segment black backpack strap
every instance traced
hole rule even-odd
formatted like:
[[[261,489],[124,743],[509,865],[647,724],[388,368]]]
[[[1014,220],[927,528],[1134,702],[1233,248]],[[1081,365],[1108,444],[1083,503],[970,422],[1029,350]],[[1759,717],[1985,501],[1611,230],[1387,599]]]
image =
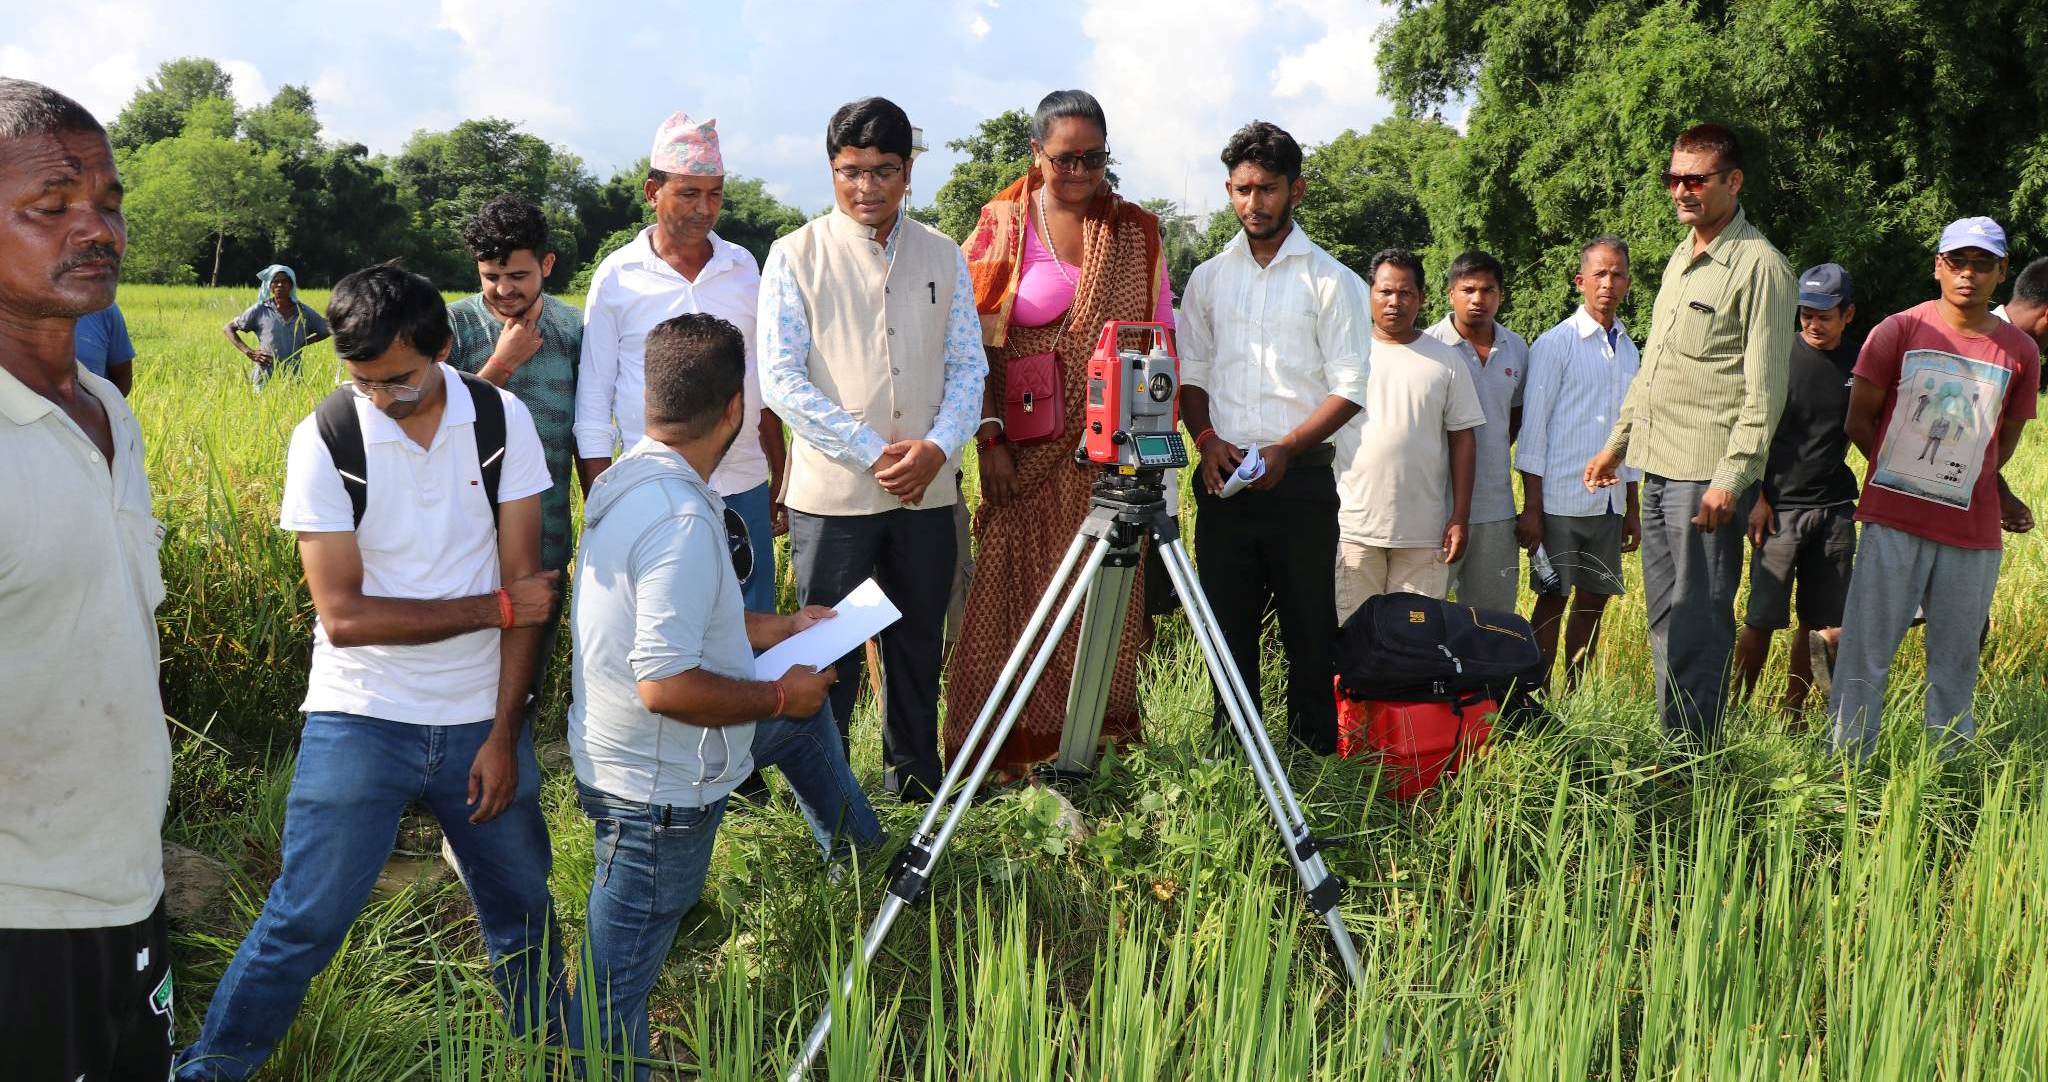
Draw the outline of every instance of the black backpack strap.
[[[500,483],[507,438],[507,424],[503,401],[496,386],[481,378],[467,373],[457,372],[469,392],[475,407],[474,436],[485,494],[494,519],[498,516]]]
[[[349,387],[341,387],[330,393],[316,408],[314,416],[317,431],[328,450],[352,505],[353,523],[359,528],[365,512],[367,500],[367,473],[365,444],[356,407],[356,397]]]

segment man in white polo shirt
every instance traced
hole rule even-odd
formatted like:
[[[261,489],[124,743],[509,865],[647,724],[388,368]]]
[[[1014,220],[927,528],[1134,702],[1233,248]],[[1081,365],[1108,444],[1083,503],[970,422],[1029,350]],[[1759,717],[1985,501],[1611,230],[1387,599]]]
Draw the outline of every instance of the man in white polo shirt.
[[[656,135],[643,192],[656,217],[636,238],[604,259],[593,274],[587,299],[574,429],[584,491],[620,451],[638,443],[645,429],[644,339],[652,327],[680,313],[708,313],[737,326],[746,340],[748,426],[709,480],[724,501],[745,520],[756,565],[764,569],[743,587],[747,610],[768,613],[776,610],[775,534],[786,528],[778,507],[785,450],[781,420],[764,406],[756,369],[755,326],[761,276],[754,255],[713,231],[722,208],[725,173],[713,118],[698,123],[680,111],[665,121]]]
[[[335,285],[328,313],[351,384],[298,426],[290,443],[280,525],[298,533],[301,558],[318,618],[299,754],[286,808],[280,877],[213,996],[199,1040],[178,1057],[178,1080],[243,1079],[256,1070],[286,1032],[309,984],[339,948],[385,862],[406,806],[423,801],[438,819],[464,873],[513,1033],[553,1020],[561,954],[547,884],[550,853],[527,714],[540,630],[556,599],[558,572],[540,570],[540,495],[552,484],[534,424],[516,396],[446,366],[452,334],[442,297],[424,278],[387,264],[349,274]]]
[[[656,325],[646,336],[648,432],[591,487],[572,603],[574,655],[569,737],[582,807],[594,823],[596,859],[587,917],[588,974],[583,980],[606,1053],[644,1060],[649,1050],[647,1000],[683,917],[698,899],[728,797],[755,766],[780,768],[828,859],[850,856],[848,843],[873,848],[884,838],[872,810],[849,767],[826,698],[836,674],[796,665],[768,680],[756,679],[754,654],[833,614],[820,606],[781,616],[742,610],[741,583],[760,571],[729,528],[730,510],[704,479],[746,429],[744,341],[735,326],[707,314],[685,314]]]
[[[140,428],[117,388],[79,364],[73,347],[76,321],[113,303],[126,237],[115,161],[102,126],[76,102],[40,84],[0,77],[0,343],[0,502],[9,520],[0,531],[0,801],[0,1074],[10,1079],[162,1082],[169,1062],[172,989],[162,899],[160,832],[170,776],[170,752],[158,689],[158,641],[153,612],[165,594],[157,558],[162,531],[152,514]]]

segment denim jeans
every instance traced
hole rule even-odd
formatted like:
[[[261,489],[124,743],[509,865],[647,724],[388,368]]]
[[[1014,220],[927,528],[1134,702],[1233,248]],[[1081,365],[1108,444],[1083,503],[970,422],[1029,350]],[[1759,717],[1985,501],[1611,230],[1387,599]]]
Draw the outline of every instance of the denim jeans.
[[[522,733],[515,755],[520,774],[515,799],[498,817],[473,826],[466,801],[469,769],[492,726],[490,721],[444,726],[415,725],[339,713],[308,714],[283,825],[282,868],[261,913],[213,994],[199,1038],[177,1058],[176,1080],[244,1079],[261,1065],[287,1031],[312,981],[337,951],[391,853],[402,813],[413,800],[423,800],[439,822],[463,869],[511,1028],[522,1035],[532,1029],[544,1010],[557,1019],[563,964],[548,886],[552,852],[538,800],[540,776],[529,732]]]
[[[746,525],[753,554],[753,572],[742,587],[743,605],[748,611],[770,613],[777,612],[778,580],[773,532],[772,497],[767,484],[763,483],[755,488],[723,498],[727,506],[739,514]]]
[[[681,919],[700,899],[726,797],[697,807],[647,804],[621,798],[579,783],[580,804],[595,826],[595,866],[587,916],[588,977],[582,987],[592,998],[599,1032],[611,1055],[630,1052],[636,1063],[631,1077],[644,1082],[650,1072],[643,1062],[649,1054],[648,996],[673,943]],[[851,856],[849,842],[864,851],[880,848],[885,838],[871,807],[845,759],[829,705],[810,718],[767,720],[756,725],[752,748],[757,767],[780,767],[829,862]]]

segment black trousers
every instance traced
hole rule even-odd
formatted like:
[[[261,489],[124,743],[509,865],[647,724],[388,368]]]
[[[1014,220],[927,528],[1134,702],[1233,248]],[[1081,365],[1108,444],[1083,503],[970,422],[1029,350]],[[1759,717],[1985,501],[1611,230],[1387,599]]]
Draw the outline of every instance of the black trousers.
[[[172,989],[164,909],[161,899],[151,917],[129,926],[70,930],[0,929],[0,1064],[0,1075],[21,1082],[160,1082],[169,1075],[172,1051]]]
[[[1263,710],[1259,671],[1263,619],[1269,607],[1276,612],[1288,666],[1286,698],[1289,732],[1297,742],[1322,755],[1336,750],[1332,647],[1335,634],[1335,569],[1338,541],[1338,495],[1329,453],[1311,452],[1307,460],[1292,463],[1278,486],[1266,493],[1246,489],[1226,499],[1207,494],[1197,484],[1195,535],[1199,577],[1243,681]],[[1215,724],[1224,729],[1230,723],[1216,691]]]
[[[872,515],[824,516],[790,510],[790,534],[798,605],[834,604],[871,576],[903,616],[880,635],[884,686],[877,691],[883,705],[883,754],[887,789],[907,800],[927,799],[945,775],[938,751],[938,710],[944,622],[952,585],[957,546],[952,507],[903,508]],[[856,650],[838,662],[838,680],[830,692],[831,707],[843,738],[847,734],[865,665],[864,653]]]

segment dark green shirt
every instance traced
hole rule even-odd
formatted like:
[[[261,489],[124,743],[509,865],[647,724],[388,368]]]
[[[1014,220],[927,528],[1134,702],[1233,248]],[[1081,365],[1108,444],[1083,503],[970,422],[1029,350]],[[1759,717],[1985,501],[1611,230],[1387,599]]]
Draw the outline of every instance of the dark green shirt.
[[[543,343],[539,351],[512,375],[505,386],[531,412],[553,484],[542,496],[542,566],[547,569],[565,569],[573,550],[570,515],[570,488],[574,481],[574,408],[583,323],[576,307],[545,295],[539,326]],[[488,311],[480,295],[472,295],[447,306],[454,334],[448,364],[468,373],[477,373],[493,353],[503,325]]]
[[[1703,481],[1738,495],[1760,478],[1787,392],[1788,357],[1795,332],[1796,281],[1788,262],[1739,210],[1703,253],[1695,257],[1690,233],[1668,260],[1653,307],[1653,321],[1639,373],[1630,389],[1606,448],[1625,453],[1627,465],[1670,480]]]

